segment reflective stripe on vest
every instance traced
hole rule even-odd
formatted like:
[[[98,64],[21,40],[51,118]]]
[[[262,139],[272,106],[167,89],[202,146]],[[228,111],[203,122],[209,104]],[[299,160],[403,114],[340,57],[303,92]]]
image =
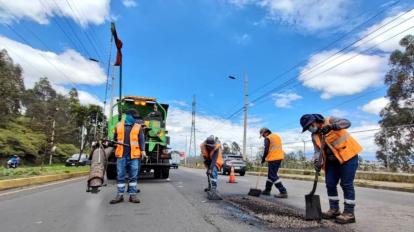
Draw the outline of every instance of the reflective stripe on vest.
[[[269,149],[268,153],[266,157],[266,161],[284,160],[284,153],[282,149],[282,145],[280,137],[277,135],[272,133],[266,137],[269,139]]]
[[[336,131],[334,130],[330,131],[329,133],[324,136],[325,143],[331,150],[335,156],[341,164],[349,160],[358,154],[363,150],[359,143],[348,133],[346,129],[341,129]],[[324,150],[321,144],[320,138],[317,133],[313,135],[313,140],[320,150]],[[324,125],[331,125],[329,116],[325,121]],[[326,156],[325,152],[322,152],[324,160],[326,160]],[[324,164],[325,166],[325,161]]]
[[[139,133],[142,127],[138,124],[134,124],[131,130],[130,135],[130,145],[131,159],[141,158],[141,150],[139,144]],[[125,125],[124,121],[120,121],[122,122],[118,122],[116,126],[117,140],[118,143],[124,143]],[[124,146],[122,145],[117,145],[115,152],[115,156],[118,158],[122,158],[123,156],[123,152]]]

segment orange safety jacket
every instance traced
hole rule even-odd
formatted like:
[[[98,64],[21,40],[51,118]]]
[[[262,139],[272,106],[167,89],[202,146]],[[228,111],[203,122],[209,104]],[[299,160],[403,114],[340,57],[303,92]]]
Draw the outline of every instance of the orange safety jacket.
[[[131,159],[137,159],[141,158],[141,150],[139,144],[139,134],[141,129],[141,125],[136,123],[135,123],[132,128],[130,134],[130,141],[131,155]],[[124,143],[125,126],[125,122],[123,120],[119,122],[118,122],[116,126],[117,140],[118,143]],[[124,146],[122,145],[117,145],[115,152],[115,156],[118,158],[122,158]]]
[[[222,156],[222,151],[221,146],[220,144],[216,144],[215,148],[213,149],[209,152],[207,151],[205,143],[202,143],[200,146],[200,148],[202,155],[206,161],[207,160],[211,161],[213,160],[213,156],[216,150],[218,150],[218,156],[216,160],[216,165],[218,169],[221,169],[223,163]]]
[[[269,139],[269,148],[268,153],[265,159],[267,161],[283,160],[284,158],[284,152],[282,149],[282,145],[281,138],[277,135],[273,133],[271,133],[265,138]]]
[[[323,136],[324,138],[324,142],[331,150],[340,163],[341,164],[351,159],[361,152],[363,149],[359,143],[348,133],[346,129],[341,129],[336,131],[332,130],[327,134]],[[319,134],[313,134],[313,140],[315,144],[322,152],[323,164],[322,166],[324,170],[325,168],[326,155],[322,148],[321,140]],[[324,125],[331,125],[329,117],[325,119]]]

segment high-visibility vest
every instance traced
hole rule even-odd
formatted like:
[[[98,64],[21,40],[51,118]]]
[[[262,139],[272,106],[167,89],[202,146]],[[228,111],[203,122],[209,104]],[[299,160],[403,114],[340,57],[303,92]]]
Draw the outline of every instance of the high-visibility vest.
[[[331,130],[328,134],[324,135],[324,140],[325,144],[329,147],[335,156],[341,164],[351,159],[361,152],[363,149],[359,143],[348,133],[346,129],[336,130]],[[323,149],[322,147],[320,138],[318,134],[314,134],[313,139],[315,143],[321,151]],[[324,125],[331,125],[329,117],[325,119]],[[326,160],[326,156],[325,152],[322,152],[323,156],[323,160]],[[323,162],[323,168],[325,168],[325,162]]]
[[[269,139],[269,148],[268,153],[265,159],[267,161],[283,160],[284,158],[284,152],[282,149],[282,145],[281,138],[277,135],[273,133],[272,133],[265,138]]]
[[[212,161],[214,152],[217,150],[218,150],[218,156],[216,161],[216,165],[218,169],[221,169],[223,163],[222,156],[222,151],[221,146],[220,144],[216,144],[215,148],[213,149],[209,152],[207,151],[205,143],[202,143],[200,146],[201,153],[203,157],[207,160],[208,160]]]
[[[139,144],[139,133],[141,129],[141,125],[136,123],[135,123],[132,128],[130,134],[130,143],[131,159],[137,159],[141,158],[141,150]],[[118,122],[116,126],[117,140],[118,143],[124,143],[125,125],[125,121],[120,121],[122,122]],[[115,156],[118,158],[122,158],[124,146],[122,145],[117,145],[115,152]]]

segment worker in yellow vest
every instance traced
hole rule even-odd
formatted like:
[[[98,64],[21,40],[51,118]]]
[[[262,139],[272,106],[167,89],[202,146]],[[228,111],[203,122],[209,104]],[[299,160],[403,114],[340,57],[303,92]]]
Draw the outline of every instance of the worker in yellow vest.
[[[116,204],[121,202],[124,200],[123,195],[125,191],[126,183],[126,173],[128,173],[128,185],[129,201],[133,203],[140,203],[140,201],[136,195],[138,191],[137,186],[137,179],[138,177],[141,159],[146,157],[145,148],[145,140],[143,131],[140,124],[136,123],[139,117],[137,111],[133,110],[128,110],[126,113],[125,119],[117,123],[114,133],[114,140],[118,142],[115,152],[115,155],[117,159],[117,194],[115,198],[109,202],[112,204]]]
[[[325,170],[325,179],[329,201],[330,209],[322,214],[323,218],[328,219],[334,219],[338,224],[355,223],[354,207],[355,209],[355,197],[354,180],[358,165],[358,155],[362,150],[360,144],[346,131],[352,125],[348,120],[335,117],[324,118],[321,114],[306,114],[301,117],[300,122],[304,133],[307,129],[311,134],[315,152],[314,155],[314,165],[316,171]],[[339,181],[344,194],[344,211],[340,214],[339,199],[337,190],[337,186]]]
[[[270,195],[273,183],[279,191],[279,194],[276,194],[275,197],[280,198],[287,198],[288,194],[286,189],[283,185],[280,178],[278,176],[278,171],[280,167],[281,163],[284,158],[284,153],[282,149],[282,143],[280,138],[277,134],[273,133],[267,128],[262,128],[260,131],[260,136],[264,138],[264,153],[262,157],[262,164],[268,161],[268,178],[266,182],[265,190],[261,193],[264,195]]]

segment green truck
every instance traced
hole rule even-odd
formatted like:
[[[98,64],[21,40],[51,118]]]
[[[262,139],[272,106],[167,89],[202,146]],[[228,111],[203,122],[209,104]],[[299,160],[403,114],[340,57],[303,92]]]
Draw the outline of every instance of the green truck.
[[[144,131],[145,137],[147,160],[142,160],[141,167],[141,171],[140,175],[145,175],[153,173],[154,178],[161,179],[165,179],[169,177],[171,155],[168,146],[170,142],[169,136],[167,135],[168,131],[166,129],[166,119],[169,105],[158,103],[156,99],[152,98],[135,96],[129,96],[122,98],[121,102],[118,101],[112,108],[112,112],[116,112],[113,117],[110,117],[108,121],[108,138],[113,141],[116,124],[119,122],[119,118],[118,109],[122,114],[123,120],[126,115],[122,113],[130,109],[134,109],[139,113],[140,117],[139,122],[142,126]],[[107,177],[109,179],[116,179],[116,158],[114,152],[108,156]]]

